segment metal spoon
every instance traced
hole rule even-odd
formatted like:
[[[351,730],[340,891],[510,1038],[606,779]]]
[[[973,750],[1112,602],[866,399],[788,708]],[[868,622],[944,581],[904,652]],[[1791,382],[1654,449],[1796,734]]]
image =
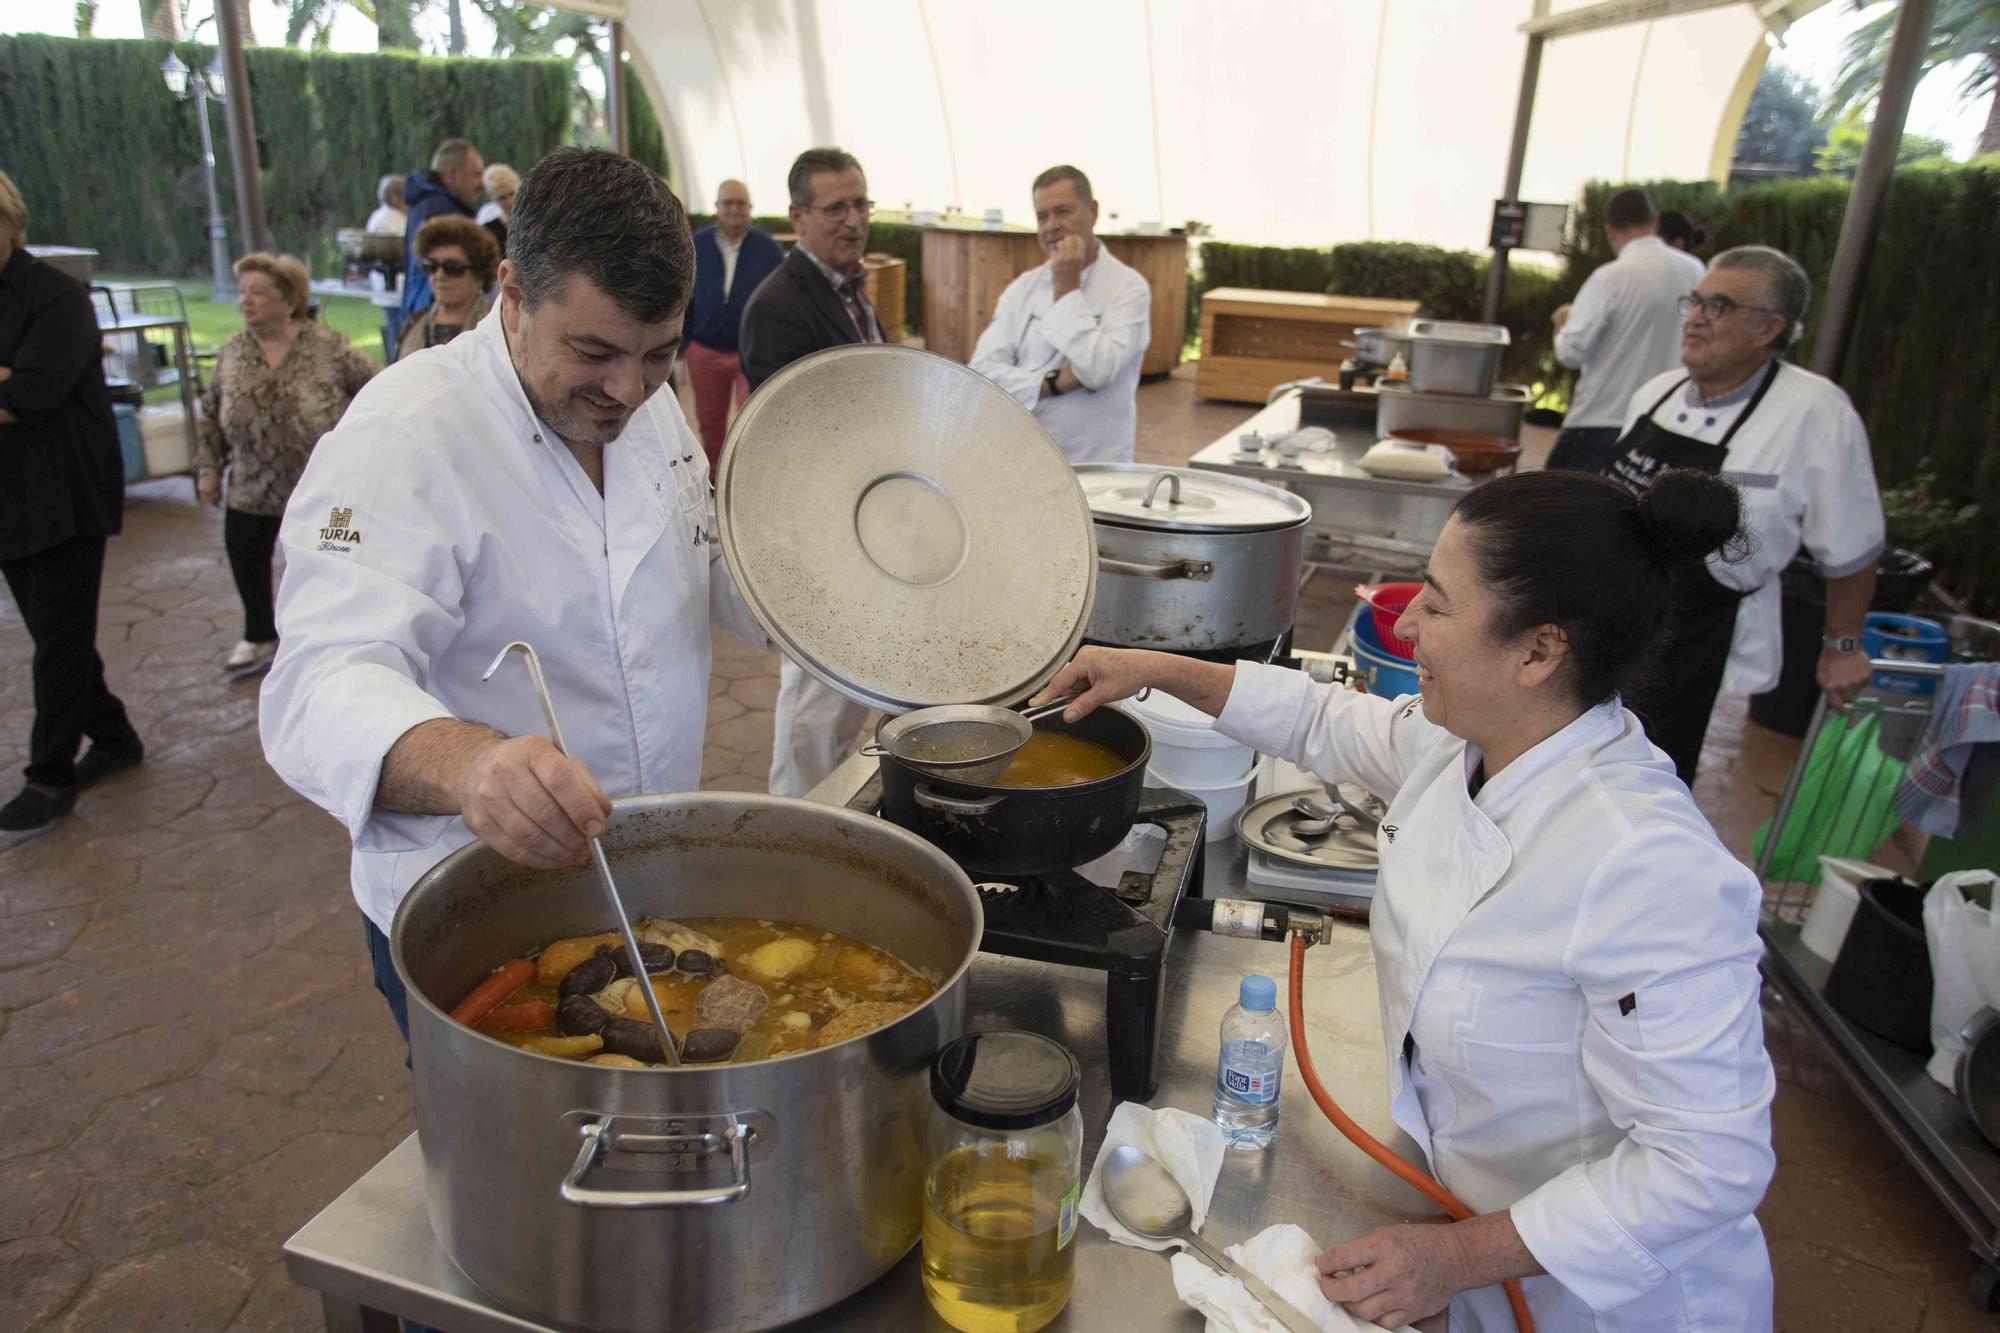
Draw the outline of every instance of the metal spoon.
[[[678,1067],[681,1062],[676,1044],[648,976],[638,943],[598,837],[587,837],[587,843],[600,885],[612,909],[635,973],[641,980],[640,990],[659,1035],[665,1064]],[[559,751],[568,755],[536,651],[525,641],[514,641],[503,647],[483,674],[482,681],[490,680],[510,653],[519,652],[525,661],[548,727],[549,738]]]
[[[1293,1333],[1320,1333],[1319,1327],[1256,1276],[1224,1254],[1203,1242],[1190,1228],[1193,1207],[1177,1180],[1151,1156],[1131,1145],[1119,1145],[1106,1158],[1101,1179],[1105,1200],[1118,1221],[1132,1232],[1148,1238],[1174,1241],[1192,1248],[1222,1272],[1241,1281],[1248,1292]]]

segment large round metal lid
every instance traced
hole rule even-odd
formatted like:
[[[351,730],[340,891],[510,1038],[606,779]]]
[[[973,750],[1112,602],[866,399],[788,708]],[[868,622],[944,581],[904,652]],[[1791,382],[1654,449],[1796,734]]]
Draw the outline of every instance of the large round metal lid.
[[[851,345],[821,352],[787,366],[758,389],[731,426],[716,482],[720,540],[731,575],[763,629],[811,674],[854,700],[892,712],[949,703],[1011,704],[1034,694],[1068,660],[1081,640],[1095,595],[1097,565],[1090,513],[1068,462],[1032,415],[986,378],[943,356],[893,345]]]
[[[1174,469],[1142,464],[1102,463],[1077,465],[1075,471],[1096,519],[1123,526],[1198,532],[1243,532],[1281,529],[1310,521],[1311,507],[1302,498],[1287,491],[1239,477],[1196,469]]]

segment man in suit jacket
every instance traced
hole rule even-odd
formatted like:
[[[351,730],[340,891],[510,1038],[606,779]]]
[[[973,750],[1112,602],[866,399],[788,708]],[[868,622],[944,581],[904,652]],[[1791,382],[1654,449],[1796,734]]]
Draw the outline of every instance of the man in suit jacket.
[[[106,688],[103,664],[94,647],[106,539],[121,529],[124,469],[101,361],[101,339],[89,295],[82,285],[25,252],[27,209],[11,180],[0,172],[0,569],[34,645],[32,680],[34,708],[24,789],[0,808],[0,832],[23,832],[44,827],[73,807],[78,790],[140,759],[143,747],[120,701]],[[80,760],[76,751],[86,736],[92,745]]]
[[[748,188],[740,181],[724,180],[716,192],[716,223],[694,233],[695,283],[686,318],[683,352],[692,382],[698,430],[713,473],[719,465],[731,408],[748,396],[749,388],[739,361],[739,334],[744,308],[762,281],[784,261],[784,250],[770,234],[751,225],[752,207]]]
[[[752,392],[790,362],[833,346],[884,342],[880,323],[863,289],[865,270],[862,260],[872,207],[859,161],[837,148],[813,148],[797,157],[789,173],[790,218],[800,242],[749,298],[740,326],[740,361]],[[797,797],[816,785],[836,767],[867,716],[867,709],[820,682],[787,657],[782,661],[770,784],[771,793]]]

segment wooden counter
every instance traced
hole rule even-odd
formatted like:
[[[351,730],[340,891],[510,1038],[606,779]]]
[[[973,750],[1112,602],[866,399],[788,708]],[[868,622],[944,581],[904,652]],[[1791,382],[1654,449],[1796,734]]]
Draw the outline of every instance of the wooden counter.
[[[1202,295],[1200,355],[1195,388],[1199,397],[1262,404],[1276,385],[1316,375],[1335,380],[1357,327],[1404,326],[1419,310],[1419,301],[1357,297],[1304,292],[1217,288]]]
[[[924,338],[927,349],[968,362],[1007,285],[1019,274],[1044,262],[1045,257],[1035,233],[1025,230],[990,230],[941,226],[924,230],[922,260]],[[1170,235],[1100,234],[1099,239],[1111,254],[1140,273],[1151,289],[1151,337],[1142,365],[1142,375],[1163,374],[1178,364],[1185,339],[1187,262],[1186,238]]]

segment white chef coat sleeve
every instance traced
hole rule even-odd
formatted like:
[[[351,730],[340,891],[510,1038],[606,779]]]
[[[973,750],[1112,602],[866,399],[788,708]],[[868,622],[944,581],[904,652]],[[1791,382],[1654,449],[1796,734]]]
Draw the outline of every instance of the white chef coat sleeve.
[[[1583,1074],[1625,1136],[1603,1158],[1570,1168],[1511,1206],[1511,1217],[1525,1245],[1548,1272],[1595,1311],[1607,1311],[1637,1298],[1739,1224],[1761,1202],[1776,1163],[1770,1141],[1770,1105],[1776,1083],[1762,1038],[1756,933],[1758,882],[1703,829],[1657,828],[1627,838],[1592,872],[1566,953],[1567,968],[1582,990],[1588,1012],[1581,1044]]]
[[[1276,755],[1326,781],[1353,781],[1383,800],[1392,799],[1425,747],[1439,732],[1423,718],[1419,695],[1390,700],[1315,682],[1302,671],[1245,661],[1237,664],[1234,684],[1215,729],[1261,753]]]
[[[1594,271],[1586,278],[1572,304],[1570,313],[1562,329],[1555,334],[1554,343],[1557,359],[1566,367],[1579,370],[1585,366],[1609,322],[1612,311],[1613,282],[1607,265]]]
[[[1023,313],[1027,302],[1028,284],[1039,270],[1032,269],[1009,284],[997,304],[993,319],[979,338],[969,364],[971,368],[999,386],[1021,405],[1032,410],[1040,399],[1044,370],[1036,367],[1024,367],[1016,363],[1016,350],[1022,331]]]
[[[433,660],[462,630],[463,572],[475,555],[454,534],[473,534],[458,487],[436,459],[436,443],[399,431],[387,411],[350,413],[318,444],[288,505],[279,536],[287,564],[275,607],[281,645],[262,690],[258,725],[268,762],[290,786],[344,823],[358,851],[413,851],[419,846],[400,830],[405,821],[378,819],[374,806],[384,756],[403,734],[420,723],[453,715],[424,685]],[[343,522],[326,534],[330,514]]]
[[[1804,507],[1801,532],[1803,544],[1828,579],[1849,576],[1875,565],[1886,544],[1885,520],[1864,424],[1843,392],[1831,392],[1807,414],[1797,455],[1804,468]]]
[[[1081,287],[1055,302],[1044,319],[1044,334],[1061,352],[1083,387],[1095,391],[1108,386],[1127,363],[1143,358],[1150,339],[1150,287],[1136,276],[1111,294],[1101,310],[1094,307]]]

